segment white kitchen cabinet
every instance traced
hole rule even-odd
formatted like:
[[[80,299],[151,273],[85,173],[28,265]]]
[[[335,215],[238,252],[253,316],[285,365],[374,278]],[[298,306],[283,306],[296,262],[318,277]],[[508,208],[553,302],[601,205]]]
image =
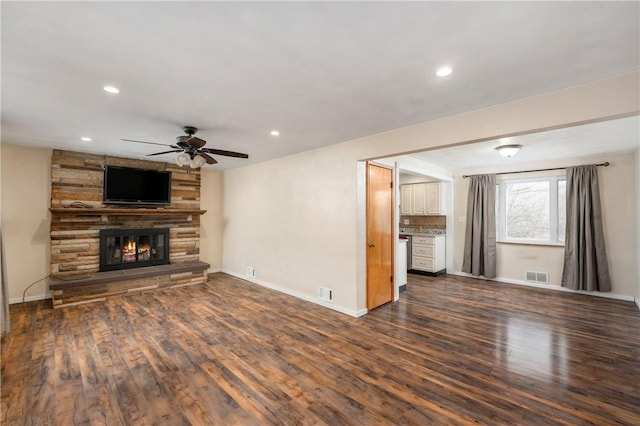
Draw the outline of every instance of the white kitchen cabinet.
[[[426,184],[426,202],[425,204],[426,214],[431,215],[439,215],[443,214],[441,206],[442,206],[442,186],[440,182],[431,182]]]
[[[411,205],[411,215],[426,215],[426,184],[412,184],[411,187],[412,191],[411,192],[412,196]]]
[[[445,214],[442,207],[443,191],[443,185],[439,182],[430,182],[428,183],[406,184],[400,186],[401,210],[401,215],[441,215]]]
[[[445,235],[423,236],[414,235],[412,238],[412,269],[417,270],[435,273],[444,271],[446,267],[445,246]]]
[[[400,185],[400,195],[401,201],[400,205],[401,215],[412,215],[412,189],[411,185]]]

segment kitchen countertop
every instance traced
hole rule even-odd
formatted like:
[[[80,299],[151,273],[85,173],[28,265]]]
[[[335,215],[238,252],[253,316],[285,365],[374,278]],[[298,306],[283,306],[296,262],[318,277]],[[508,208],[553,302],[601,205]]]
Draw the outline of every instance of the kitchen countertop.
[[[446,235],[446,230],[425,230],[421,233],[412,231],[413,232],[404,232],[400,231],[399,234],[400,235],[422,236],[424,236]]]

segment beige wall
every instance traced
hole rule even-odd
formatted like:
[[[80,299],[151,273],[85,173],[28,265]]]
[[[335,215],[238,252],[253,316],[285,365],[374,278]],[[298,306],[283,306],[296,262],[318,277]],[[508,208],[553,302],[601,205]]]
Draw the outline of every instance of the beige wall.
[[[22,301],[23,292],[30,284],[49,275],[49,248],[50,214],[48,209],[50,202],[50,174],[51,150],[47,149],[26,148],[3,144],[1,161],[2,203],[2,227],[6,256],[7,274],[10,302]],[[28,300],[40,299],[47,295],[47,280],[43,280],[29,289],[26,295]]]
[[[355,269],[356,203],[356,162],[340,156],[334,146],[224,172],[224,236],[223,271],[246,278],[246,267],[255,267],[256,281],[302,297],[316,298],[319,285],[334,289],[334,305],[353,311],[356,305]]]
[[[222,205],[223,201],[222,192],[223,175],[220,171],[203,168],[201,171],[201,182],[200,205],[202,209],[208,211],[201,217],[200,236],[200,260],[210,264],[209,272],[217,272],[221,270],[222,266]]]
[[[558,167],[597,163],[609,161],[612,165],[598,169],[606,246],[612,282],[612,294],[630,297],[635,296],[637,288],[638,249],[636,242],[637,216],[636,162],[634,152],[623,155],[612,155],[578,158],[570,160],[550,160],[546,162],[508,168],[477,169],[464,174],[488,173],[527,169]],[[511,280],[523,282],[525,271],[549,272],[549,284],[560,287],[563,265],[564,247],[559,247],[497,243],[497,279]],[[454,182],[456,195],[454,205],[456,219],[466,216],[468,180],[457,175]],[[454,253],[454,272],[461,273],[464,244],[465,223],[456,220],[454,227],[455,236]],[[540,176],[544,173],[532,173],[525,176]]]
[[[639,72],[491,107],[281,158],[224,172],[224,215],[223,270],[244,277],[248,265],[256,268],[256,281],[319,303],[317,289],[319,285],[335,288],[334,308],[352,314],[362,312],[365,306],[366,275],[363,202],[364,168],[357,164],[359,160],[388,157],[397,154],[521,133],[639,112]]]

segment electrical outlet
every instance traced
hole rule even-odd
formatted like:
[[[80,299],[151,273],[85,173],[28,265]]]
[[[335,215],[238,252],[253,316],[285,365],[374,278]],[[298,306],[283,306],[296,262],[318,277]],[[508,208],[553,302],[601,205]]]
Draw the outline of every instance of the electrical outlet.
[[[255,278],[256,276],[255,272],[255,268],[248,265],[246,275],[252,278]]]
[[[410,224],[410,220],[408,219],[404,219],[404,225],[408,225]]]
[[[329,288],[323,287],[319,287],[318,290],[318,294],[320,299],[327,301],[333,301],[333,290]]]

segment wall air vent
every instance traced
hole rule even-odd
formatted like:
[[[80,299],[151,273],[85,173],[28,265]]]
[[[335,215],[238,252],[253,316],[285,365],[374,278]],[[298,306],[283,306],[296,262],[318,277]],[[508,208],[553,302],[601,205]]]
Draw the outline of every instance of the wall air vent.
[[[525,271],[525,281],[530,282],[534,282],[544,284],[548,284],[548,273],[546,272],[529,271]]]
[[[318,290],[318,295],[321,300],[329,301],[333,301],[333,290],[329,288],[323,287],[319,287]]]

